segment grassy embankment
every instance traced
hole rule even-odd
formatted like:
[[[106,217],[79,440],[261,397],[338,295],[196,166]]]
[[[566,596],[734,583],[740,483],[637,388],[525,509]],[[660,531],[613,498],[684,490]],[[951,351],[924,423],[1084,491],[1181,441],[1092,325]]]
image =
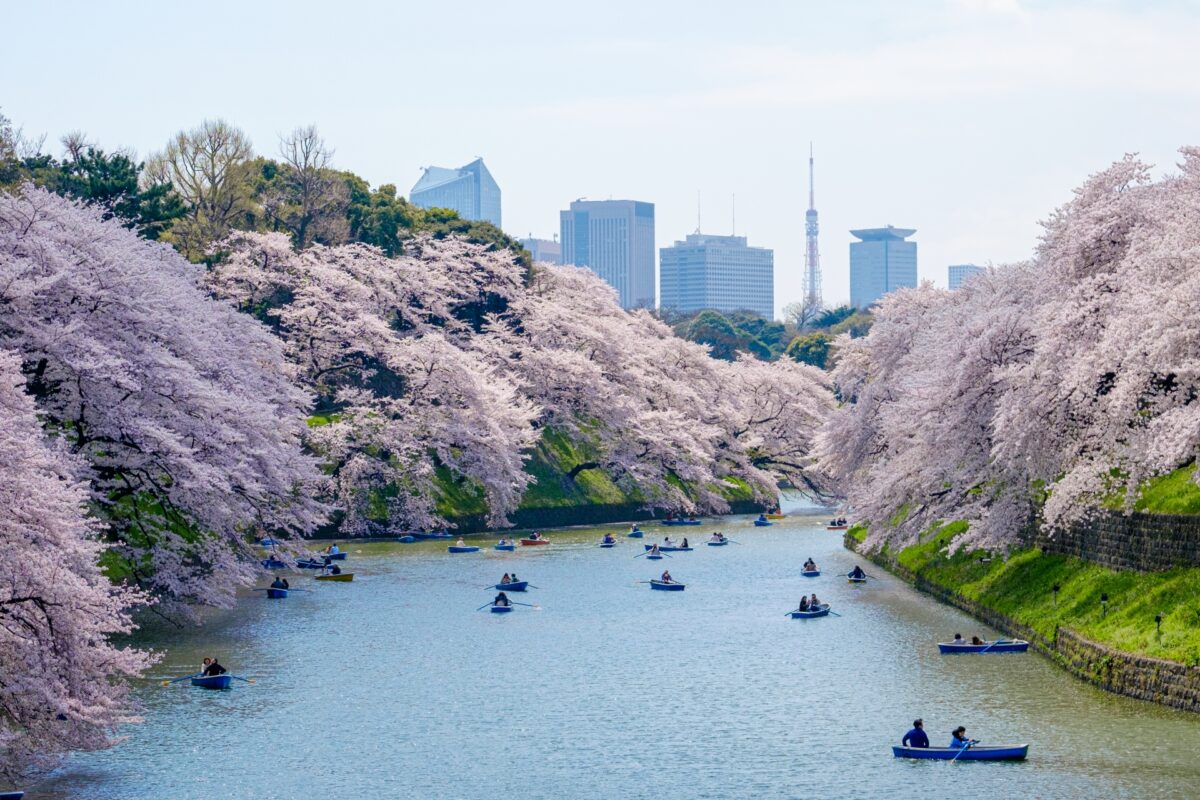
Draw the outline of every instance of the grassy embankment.
[[[979,560],[992,554],[960,551],[951,558],[943,552],[944,544],[968,525],[960,520],[923,534],[920,542],[892,554],[899,564],[928,581],[943,586],[1052,638],[1058,625],[1065,625],[1086,638],[1123,651],[1200,666],[1200,568],[1180,568],[1162,572],[1117,571],[1069,557],[1043,554],[1039,549],[1022,549],[984,563]],[[1200,514],[1200,487],[1191,481],[1191,465],[1147,483],[1136,508],[1147,513]],[[1154,616],[1163,613],[1161,636],[1156,633]],[[849,533],[861,542],[866,529],[856,528]],[[1107,613],[1100,602],[1101,593],[1108,593]],[[1052,586],[1060,586],[1056,604]]]

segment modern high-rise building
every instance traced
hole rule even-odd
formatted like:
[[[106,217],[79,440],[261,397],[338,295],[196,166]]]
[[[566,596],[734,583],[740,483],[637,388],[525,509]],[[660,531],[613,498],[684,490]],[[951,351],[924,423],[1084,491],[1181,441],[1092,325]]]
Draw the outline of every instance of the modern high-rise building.
[[[985,272],[985,268],[974,264],[948,265],[948,288],[952,290],[959,288],[966,279],[972,275]]]
[[[501,224],[501,190],[480,158],[474,161],[457,169],[426,167],[424,174],[413,187],[410,193],[410,202],[422,208],[444,208],[455,210],[462,219],[487,221],[499,228]]]
[[[889,225],[883,228],[850,230],[851,234],[861,240],[850,244],[850,285],[851,305],[861,309],[868,307],[893,290],[904,287],[915,287],[917,283],[917,243],[904,240],[916,233],[915,229],[901,229]]]
[[[587,201],[578,199],[566,210],[560,212],[561,239],[563,263],[589,268],[617,291],[620,304],[625,308],[655,308],[655,259],[654,204],[630,200]]]
[[[531,254],[533,261],[558,265],[562,265],[562,245],[557,239],[542,239],[530,237],[520,240],[520,244]]]
[[[773,250],[748,246],[746,237],[695,233],[660,250],[660,307],[683,313],[712,309],[724,312],[749,310],[767,319],[774,319],[774,273]]]

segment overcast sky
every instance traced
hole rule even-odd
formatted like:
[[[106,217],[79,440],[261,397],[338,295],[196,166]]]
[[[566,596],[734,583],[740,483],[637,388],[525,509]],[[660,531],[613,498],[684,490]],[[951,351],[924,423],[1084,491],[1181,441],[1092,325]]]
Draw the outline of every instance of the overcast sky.
[[[917,229],[920,275],[944,286],[948,263],[1007,263],[1029,256],[1043,218],[1088,175],[1128,152],[1138,152],[1164,172],[1173,170],[1178,146],[1200,142],[1200,6],[1186,2],[1019,2],[1015,0],[808,2],[605,0],[601,2],[363,2],[52,2],[10,4],[0,14],[6,33],[0,55],[0,108],[15,122],[54,141],[66,130],[83,129],[105,147],[128,146],[145,156],[181,128],[218,116],[243,127],[263,154],[275,154],[279,134],[311,121],[337,150],[336,165],[407,193],[425,165],[458,166],[482,155],[503,190],[504,228],[514,236],[557,234],[558,212],[574,198],[631,198],[655,203],[660,247],[696,229],[699,191],[704,232],[729,233],[734,193],[738,233],[776,251],[776,307],[801,297],[808,141],[814,141],[826,301],[848,298],[848,229],[889,224]]]

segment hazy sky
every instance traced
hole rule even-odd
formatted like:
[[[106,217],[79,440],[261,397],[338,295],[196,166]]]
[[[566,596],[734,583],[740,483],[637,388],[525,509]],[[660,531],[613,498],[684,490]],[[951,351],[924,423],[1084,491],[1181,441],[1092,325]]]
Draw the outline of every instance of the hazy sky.
[[[706,233],[730,231],[730,196],[737,193],[737,232],[776,251],[776,307],[801,296],[808,141],[815,142],[825,298],[835,302],[848,298],[848,229],[889,224],[918,229],[920,275],[944,286],[948,263],[1005,263],[1028,256],[1043,218],[1087,175],[1132,151],[1170,172],[1178,146],[1200,142],[1200,5],[1182,2],[1018,2],[1014,0],[943,0],[896,2],[670,2],[611,0],[600,2],[420,2],[56,2],[9,4],[0,14],[6,33],[0,53],[0,109],[29,132],[48,134],[52,143],[66,130],[82,129],[106,147],[129,146],[144,155],[161,146],[174,131],[219,116],[245,128],[261,153],[275,154],[279,134],[313,121],[337,150],[336,165],[407,192],[425,165],[458,166],[482,155],[502,188],[505,229],[514,236],[550,236],[558,231],[558,211],[575,198],[631,198],[655,203],[660,247],[696,229],[699,190]]]

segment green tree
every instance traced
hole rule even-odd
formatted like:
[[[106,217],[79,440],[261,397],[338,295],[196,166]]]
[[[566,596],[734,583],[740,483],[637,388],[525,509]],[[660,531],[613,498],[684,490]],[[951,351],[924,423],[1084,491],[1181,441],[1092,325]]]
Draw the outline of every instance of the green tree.
[[[785,351],[787,356],[798,362],[812,365],[822,369],[826,368],[833,337],[823,332],[813,332],[797,336],[790,342]]]

